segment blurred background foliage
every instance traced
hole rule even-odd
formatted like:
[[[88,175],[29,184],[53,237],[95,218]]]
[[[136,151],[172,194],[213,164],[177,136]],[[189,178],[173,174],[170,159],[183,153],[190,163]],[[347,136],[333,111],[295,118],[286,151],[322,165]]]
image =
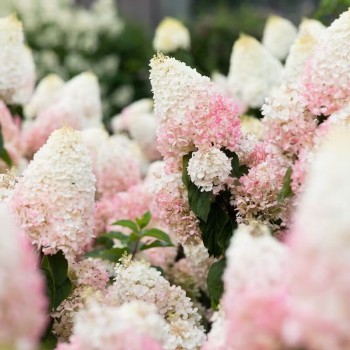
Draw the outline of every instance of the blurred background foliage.
[[[242,31],[261,39],[265,21],[269,14],[274,13],[287,17],[297,24],[302,17],[316,17],[328,25],[331,21],[350,6],[350,0],[190,0],[117,0],[114,5],[113,0],[26,0],[0,0],[0,15],[15,11],[24,23],[27,42],[32,49],[36,60],[38,80],[49,73],[57,73],[66,80],[85,70],[91,70],[99,77],[105,119],[106,123],[125,106],[138,99],[152,96],[148,79],[149,61],[153,54],[152,41],[155,27],[165,15],[178,16],[190,30],[191,38],[191,51],[177,57],[197,68],[200,73],[210,76],[215,70],[227,75],[232,45]],[[182,12],[176,12],[180,7]]]

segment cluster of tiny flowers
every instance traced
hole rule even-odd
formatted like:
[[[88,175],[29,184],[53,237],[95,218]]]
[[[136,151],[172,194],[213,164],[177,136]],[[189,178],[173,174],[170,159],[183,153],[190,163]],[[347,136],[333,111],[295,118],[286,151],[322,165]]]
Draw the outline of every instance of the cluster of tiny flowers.
[[[52,133],[46,144],[36,153],[33,159],[25,170],[16,187],[12,200],[12,205],[22,227],[33,243],[43,250],[44,254],[53,254],[60,250],[70,257],[83,252],[86,245],[91,242],[93,230],[93,218],[95,187],[95,178],[92,172],[92,163],[87,148],[82,144],[79,132],[71,129],[61,129]]]
[[[68,298],[63,301],[51,315],[54,321],[53,326],[53,333],[62,341],[67,340],[71,336],[77,312],[84,307],[88,301],[92,299],[97,300],[103,300],[103,298],[106,293],[106,287],[109,280],[109,276],[101,261],[89,258],[78,262],[72,262],[69,267],[70,269],[69,273],[70,277],[73,282],[73,291]]]
[[[173,52],[179,49],[185,49],[185,50],[190,48],[190,35],[188,30],[181,22],[174,18],[166,17],[161,22],[156,29],[153,44],[155,51],[160,51],[164,53],[168,53]]]
[[[345,12],[327,28],[320,43],[314,51],[308,62],[306,71],[303,78],[304,86],[303,92],[306,100],[311,111],[316,115],[322,114],[326,116],[336,111],[342,107],[347,103],[350,93],[350,82],[348,73],[350,66],[347,56],[350,48],[349,40],[350,36],[350,10]]]
[[[265,103],[262,108],[264,130],[265,132],[264,136],[265,140],[278,148],[284,155],[293,160],[297,157],[301,149],[306,148],[311,146],[313,142],[313,138],[317,125],[317,119],[309,111],[300,93],[301,88],[298,83],[288,83],[282,85],[277,89],[267,98]]]
[[[268,49],[271,54],[280,60],[284,60],[288,56],[290,48],[294,41],[297,35],[297,30],[293,24],[288,20],[278,16],[270,16],[267,21],[265,27],[262,42],[264,46]]]
[[[84,308],[79,311],[77,315],[73,333],[69,344],[60,344],[56,350],[160,350],[164,349],[162,345],[168,326],[162,317],[158,314],[155,306],[139,301],[132,301],[119,306],[109,306],[96,302],[91,302]]]
[[[348,213],[348,201],[350,190],[347,173],[349,165],[350,129],[336,127],[324,139],[313,161],[306,180],[306,186],[295,215],[291,236],[288,242],[291,248],[290,271],[290,294],[289,307],[290,311],[285,333],[289,343],[307,348],[324,350],[329,349],[340,350],[350,346],[350,325],[349,320],[350,310],[347,296],[350,291],[348,268],[350,262],[347,247],[350,231],[350,222]]]
[[[188,173],[190,177],[192,182],[203,191],[212,191],[213,189],[217,191],[217,187],[221,187],[227,179],[231,171],[231,159],[226,156],[225,153],[215,148],[211,148],[207,150],[199,150],[193,153],[188,165]]]
[[[69,126],[75,129],[82,129],[101,125],[102,115],[99,88],[97,78],[91,73],[83,73],[66,82],[63,87],[59,84],[51,92],[52,103],[48,105],[43,109],[39,108],[37,117],[32,121],[27,124],[23,135],[25,142],[27,155],[32,156],[46,141],[53,131],[60,128]],[[41,88],[39,84],[37,89]]]
[[[200,323],[201,318],[186,294],[180,287],[172,286],[161,274],[158,270],[150,267],[147,263],[140,261],[131,261],[127,256],[115,269],[116,276],[113,284],[109,289],[106,297],[107,301],[110,305],[118,305],[135,300],[140,300],[150,304],[154,304],[157,308],[158,313],[164,318],[168,325],[164,349],[169,350],[181,349],[188,350],[194,350],[199,348],[205,340],[204,329]]]
[[[236,97],[252,108],[259,108],[263,104],[265,97],[267,97],[272,89],[280,84],[282,75],[282,64],[261,44],[254,38],[243,34],[235,43],[233,49],[230,62],[230,68],[228,78],[228,82],[231,90]]]
[[[222,301],[223,311],[226,319],[224,323],[226,331],[225,349],[250,350],[256,349],[277,350],[281,348],[280,331],[280,324],[284,317],[284,304],[285,292],[283,279],[288,253],[286,247],[271,236],[266,228],[253,223],[249,226],[241,226],[236,232],[226,253],[227,259],[227,267],[224,273],[225,292]]]
[[[24,44],[24,37],[22,24],[14,15],[3,18],[0,19],[0,41],[2,49],[0,55],[0,98],[10,104],[26,104],[34,88],[35,82],[35,69],[31,52]]]
[[[125,131],[129,133],[131,138],[137,142],[145,156],[150,161],[154,161],[160,158],[160,154],[157,149],[156,136],[156,129],[159,122],[153,112],[153,101],[150,99],[143,99],[133,103],[124,109],[121,114],[114,117],[111,122],[114,133],[126,132]]]
[[[182,181],[181,174],[166,174],[163,168],[157,172],[154,185],[155,191],[156,215],[162,219],[163,221],[175,234],[180,243],[197,243],[201,242],[201,237],[199,227],[199,223],[195,215],[191,210],[188,201],[187,192]]]
[[[16,349],[31,350],[36,348],[39,342],[39,339],[46,325],[46,302],[43,279],[39,272],[37,265],[36,257],[28,241],[16,224],[13,216],[6,204],[0,203],[0,210],[1,227],[0,238],[0,348],[5,349]]]

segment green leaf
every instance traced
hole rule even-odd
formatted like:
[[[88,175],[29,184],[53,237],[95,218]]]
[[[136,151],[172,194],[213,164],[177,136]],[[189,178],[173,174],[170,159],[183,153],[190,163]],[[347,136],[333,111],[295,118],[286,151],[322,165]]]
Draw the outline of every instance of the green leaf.
[[[149,244],[146,244],[142,242],[140,242],[139,249],[141,251],[153,248],[160,247],[173,247],[173,245],[172,243],[168,243],[163,241],[156,240]]]
[[[129,228],[130,229],[134,232],[138,232],[139,230],[137,226],[133,221],[129,220],[119,220],[115,222],[111,225],[116,225]]]
[[[102,235],[98,237],[97,237],[95,241],[94,246],[101,246],[105,249],[112,248],[114,244],[113,239],[110,238],[103,235]]]
[[[292,196],[293,194],[293,192],[291,188],[291,179],[292,171],[291,167],[289,167],[286,172],[283,179],[283,185],[278,197],[278,201],[280,202],[287,198]]]
[[[222,149],[222,150],[227,156],[227,157],[231,158],[231,165],[232,169],[231,172],[231,176],[238,178],[248,173],[249,169],[246,165],[240,165],[240,163],[238,155],[234,152],[230,151],[226,149]]]
[[[224,270],[226,266],[226,260],[227,259],[223,258],[222,259],[212,264],[209,270],[207,278],[207,282],[208,292],[211,299],[211,302],[212,308],[216,309],[219,304],[223,291],[224,290],[222,278]]]
[[[151,214],[148,210],[141,218],[136,218],[135,220],[138,225],[141,229],[145,228],[149,223],[151,219]]]
[[[53,307],[56,308],[61,304],[61,302],[65,300],[70,294],[72,290],[72,283],[68,277],[67,277],[63,283],[56,287],[56,296],[55,298]]]
[[[41,342],[41,346],[40,349],[43,350],[52,350],[56,348],[58,341],[55,335],[51,332],[47,333],[49,334],[45,334],[45,335]]]
[[[187,168],[190,157],[190,155],[183,156],[183,167],[182,178],[183,182],[187,189],[188,193],[188,197],[190,208],[199,219],[205,222],[207,219],[210,210],[211,198],[211,193],[204,191],[202,192],[191,180],[188,174]]]
[[[143,237],[153,237],[163,241],[169,244],[172,244],[170,237],[169,238],[168,234],[161,230],[155,228],[151,228],[153,229],[144,230],[142,236]]]
[[[55,255],[46,255],[43,257],[41,267],[46,270],[49,271],[56,285],[58,285],[62,284],[65,280],[67,276],[68,268],[68,262],[65,257],[62,251],[58,251]]]
[[[229,221],[229,217],[227,213],[220,207],[220,205],[215,202],[213,202],[208,217],[207,222],[201,222],[200,227],[202,234],[203,242],[205,246],[208,250],[209,254],[216,257],[220,256],[223,252],[223,248],[220,246],[218,238],[222,236],[222,241],[226,241],[227,231],[223,235],[222,232],[224,229],[228,230],[227,226],[225,226]]]
[[[230,243],[231,238],[233,234],[234,229],[231,220],[228,220],[227,222],[220,233],[218,239],[218,244],[222,250],[224,253],[228,247]]]
[[[12,166],[12,162],[11,158],[8,153],[6,149],[5,149],[3,136],[1,128],[1,125],[0,127],[0,158],[10,167]]]
[[[101,251],[98,257],[102,259],[107,260],[114,262],[118,262],[123,255],[125,253],[129,253],[129,252],[127,248],[112,248],[110,249],[109,249]]]
[[[84,257],[89,257],[96,258],[100,257],[101,252],[105,251],[106,249],[106,248],[98,248],[100,249],[96,249],[88,252],[84,254]],[[107,250],[108,249],[110,248],[107,248]]]
[[[121,241],[129,240],[128,239],[129,236],[121,232],[117,231],[112,231],[105,234],[100,235],[99,237],[107,237],[113,239],[117,239]]]

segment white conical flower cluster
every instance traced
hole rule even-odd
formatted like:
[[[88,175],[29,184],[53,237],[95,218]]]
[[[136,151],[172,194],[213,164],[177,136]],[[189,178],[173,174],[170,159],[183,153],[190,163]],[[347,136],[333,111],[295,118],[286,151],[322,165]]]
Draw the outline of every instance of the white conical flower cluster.
[[[92,237],[95,188],[95,178],[92,172],[92,162],[87,148],[81,142],[80,132],[67,128],[63,128],[52,133],[46,144],[37,152],[16,187],[13,199],[13,205],[23,229],[37,246],[43,249],[45,254],[54,254],[60,249],[68,256],[82,253]]]
[[[181,349],[188,350],[193,350],[198,349],[205,339],[204,330],[200,323],[201,318],[191,301],[180,287],[173,286],[162,276],[158,270],[150,267],[147,263],[138,261],[131,261],[127,257],[122,263],[117,265],[115,270],[116,274],[115,280],[107,295],[107,302],[113,305],[118,305],[135,300],[139,300],[151,304],[155,304],[160,315],[162,315],[169,326],[166,336],[166,341],[164,349],[169,350]]]
[[[159,54],[152,59],[150,64],[151,68],[150,77],[155,104],[155,113],[161,120],[172,119],[180,121],[184,119],[186,115],[194,111],[196,107],[195,101],[208,101],[208,88],[211,86],[210,79],[199,74],[196,70],[191,68],[184,63],[172,58]]]
[[[230,62],[230,68],[228,78],[228,83],[232,92],[237,98],[253,108],[258,108],[263,104],[264,100],[269,94],[272,88],[279,85],[281,81],[282,71],[282,64],[266,50],[267,49],[254,38],[246,35],[242,35],[234,44]]]
[[[297,35],[297,30],[293,23],[286,19],[279,16],[274,16],[269,17],[265,26],[262,42],[264,46],[268,49],[271,54],[280,60],[284,60],[287,56],[289,52],[290,47],[294,41]]]

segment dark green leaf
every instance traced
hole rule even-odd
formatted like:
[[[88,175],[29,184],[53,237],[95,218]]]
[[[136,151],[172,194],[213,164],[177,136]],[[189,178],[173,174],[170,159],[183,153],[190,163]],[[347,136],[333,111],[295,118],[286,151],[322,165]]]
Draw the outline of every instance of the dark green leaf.
[[[287,198],[292,196],[293,194],[291,187],[291,179],[292,171],[291,167],[289,167],[286,172],[283,179],[283,185],[278,197],[278,201],[280,202]]]
[[[111,225],[116,225],[126,227],[130,229],[135,232],[138,232],[138,228],[136,224],[133,221],[129,220],[119,220],[115,222]]]
[[[204,244],[208,250],[209,254],[216,257],[222,255],[223,250],[219,243],[219,237],[223,236],[222,241],[225,241],[227,234],[226,232],[222,235],[224,228],[228,229],[225,225],[229,222],[229,217],[227,213],[215,202],[213,202],[208,217],[207,222],[201,222],[200,227]]]
[[[109,249],[101,251],[98,257],[102,259],[107,260],[114,262],[118,262],[123,255],[125,253],[129,253],[127,248],[113,248]]]
[[[107,249],[103,248],[98,248],[100,249],[96,249],[88,252],[84,254],[85,257],[89,257],[96,258],[100,257],[101,252],[105,251]]]
[[[208,273],[207,279],[207,283],[208,291],[211,301],[212,308],[216,309],[219,304],[223,291],[223,284],[222,277],[226,264],[226,259],[224,258],[212,264]]]
[[[234,230],[232,222],[229,219],[227,222],[220,233],[218,239],[218,244],[224,253],[228,247],[230,243],[231,238],[233,234],[233,230]]]
[[[211,194],[210,192],[202,191],[194,184],[192,182],[188,174],[187,169],[189,159],[191,155],[187,155],[183,157],[183,168],[182,179],[186,189],[187,187],[189,204],[191,209],[198,218],[203,221],[206,221],[210,210]]]
[[[234,152],[230,151],[226,149],[222,149],[222,150],[227,156],[227,157],[231,158],[231,165],[232,169],[231,172],[231,176],[238,178],[248,173],[249,169],[246,165],[240,165],[240,163],[238,155]]]
[[[172,243],[168,243],[163,241],[156,240],[149,244],[148,244],[141,242],[140,241],[139,250],[141,251],[153,248],[160,247],[173,247],[173,245]]]
[[[72,284],[69,278],[67,277],[64,282],[60,285],[56,287],[56,296],[54,302],[54,308],[57,308],[61,303],[64,300],[69,296],[72,290]]]
[[[151,214],[148,210],[141,218],[135,218],[136,222],[141,229],[145,228],[149,223],[151,219]]]
[[[105,249],[112,248],[114,244],[113,239],[110,238],[103,235],[100,236],[96,238],[94,246],[98,246],[101,247],[101,246]]]
[[[8,153],[6,149],[5,149],[3,136],[2,131],[0,126],[0,158],[10,167],[12,166],[12,162],[11,158]]]
[[[171,244],[172,244],[170,237],[169,238],[168,234],[161,230],[154,228],[150,229],[148,229],[143,231],[142,237],[153,237],[168,243]]]
[[[62,251],[58,251],[55,255],[46,255],[43,257],[41,267],[46,270],[49,271],[56,285],[58,285],[62,284],[65,280],[67,276],[68,268],[68,263]]]
[[[41,342],[41,350],[51,350],[55,349],[58,341],[55,335],[51,332],[50,332],[44,336]]]
[[[56,294],[56,290],[54,281],[53,276],[51,272],[45,269],[41,268],[41,272],[42,272],[45,278],[46,284],[46,291],[49,302],[50,302],[49,309],[52,310],[54,303]]]

